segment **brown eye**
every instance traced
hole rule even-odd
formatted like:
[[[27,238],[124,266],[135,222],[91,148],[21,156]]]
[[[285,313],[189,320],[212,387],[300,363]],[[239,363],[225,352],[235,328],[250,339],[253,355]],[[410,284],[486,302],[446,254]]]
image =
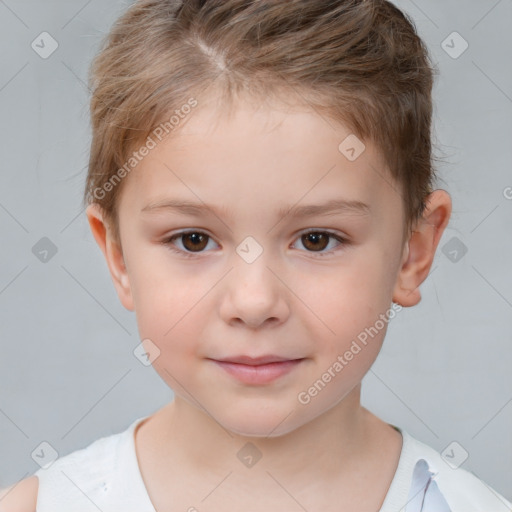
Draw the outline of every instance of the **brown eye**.
[[[330,236],[328,234],[319,232],[311,232],[302,236],[303,245],[310,250],[323,250],[327,247],[329,240]]]
[[[314,253],[317,256],[322,257],[329,256],[338,251],[341,247],[349,245],[349,241],[343,237],[330,232],[309,230],[311,231],[302,234],[299,239],[301,243],[307,250],[306,252]],[[328,248],[332,241],[335,243],[334,247]]]
[[[185,257],[192,257],[199,254],[208,252],[207,248],[209,241],[214,243],[212,237],[205,233],[200,231],[190,231],[178,233],[161,242],[174,252]],[[299,239],[308,252],[313,253],[317,256],[328,256],[336,252],[340,248],[337,246],[345,246],[349,245],[349,241],[343,237],[326,231],[311,231],[302,234]],[[328,249],[332,241],[336,244]]]
[[[199,251],[203,250],[206,246],[208,241],[208,235],[203,234],[195,232],[188,233],[179,235],[181,237],[183,245],[187,250],[194,251]]]
[[[211,237],[207,234],[199,231],[190,231],[186,232],[180,232],[162,241],[162,244],[166,245],[172,251],[184,257],[193,257],[193,256],[208,252],[209,251],[204,249],[208,246],[209,241],[213,241]]]

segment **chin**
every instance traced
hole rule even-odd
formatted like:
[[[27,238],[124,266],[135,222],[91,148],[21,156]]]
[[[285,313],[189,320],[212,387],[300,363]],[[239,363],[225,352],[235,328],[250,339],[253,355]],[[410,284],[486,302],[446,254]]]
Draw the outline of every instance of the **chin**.
[[[291,423],[289,419],[293,417],[293,414],[284,414],[281,412],[270,412],[266,413],[261,411],[258,413],[242,414],[238,417],[234,418],[233,417],[227,418],[223,421],[218,419],[219,423],[227,430],[237,435],[245,437],[253,437],[272,438],[284,435],[294,430],[299,427],[295,422]]]

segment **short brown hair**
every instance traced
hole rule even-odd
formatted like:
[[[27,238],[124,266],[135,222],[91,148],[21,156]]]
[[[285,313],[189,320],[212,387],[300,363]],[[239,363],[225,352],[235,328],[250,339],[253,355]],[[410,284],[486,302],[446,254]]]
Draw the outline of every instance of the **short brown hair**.
[[[212,84],[224,100],[231,100],[239,93],[248,92],[251,96],[283,98],[282,91],[297,93],[319,113],[343,123],[360,139],[372,141],[381,152],[392,176],[399,185],[406,217],[404,236],[421,216],[435,176],[431,143],[432,91],[434,71],[426,46],[418,35],[413,21],[387,0],[141,0],[136,2],[114,23],[90,69],[92,140],[84,203],[99,203],[117,240],[119,236],[116,206],[130,152],[148,138],[158,125]]]

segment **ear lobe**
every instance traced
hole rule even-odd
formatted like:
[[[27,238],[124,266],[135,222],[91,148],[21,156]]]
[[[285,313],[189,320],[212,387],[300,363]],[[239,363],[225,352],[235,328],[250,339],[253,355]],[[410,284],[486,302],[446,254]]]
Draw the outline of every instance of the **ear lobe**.
[[[422,217],[417,223],[404,250],[404,254],[393,294],[393,301],[405,307],[413,306],[420,302],[421,298],[419,287],[427,277],[434,259],[438,244],[451,216],[451,198],[446,191],[440,189],[432,192],[427,199],[426,208]]]
[[[120,243],[115,240],[112,235],[108,224],[99,205],[95,203],[91,203],[86,209],[86,213],[92,233],[106,260],[109,271],[113,282],[120,300],[124,307],[129,310],[134,311],[134,306],[129,277],[125,264]]]

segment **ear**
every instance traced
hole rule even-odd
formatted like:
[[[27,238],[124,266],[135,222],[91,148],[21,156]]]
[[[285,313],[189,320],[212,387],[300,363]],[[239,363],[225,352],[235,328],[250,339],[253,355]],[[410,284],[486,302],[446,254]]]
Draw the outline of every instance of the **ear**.
[[[111,231],[99,205],[95,203],[91,203],[86,209],[86,213],[91,230],[94,237],[104,255],[115,287],[120,300],[124,307],[129,310],[134,311],[134,307],[129,278],[125,264],[120,243],[113,239]]]
[[[439,241],[450,218],[452,205],[450,195],[441,188],[432,192],[427,198],[425,211],[421,219],[417,222],[409,239],[404,248],[401,265],[393,293],[393,301],[405,307],[413,306],[420,302],[421,298],[419,287],[427,277],[433,261]]]

